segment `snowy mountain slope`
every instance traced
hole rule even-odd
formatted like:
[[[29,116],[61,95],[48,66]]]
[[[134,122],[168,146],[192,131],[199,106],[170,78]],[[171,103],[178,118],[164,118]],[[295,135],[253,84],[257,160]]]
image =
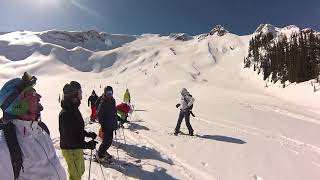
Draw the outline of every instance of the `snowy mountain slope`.
[[[124,35],[112,35],[104,33],[99,33],[95,31],[81,32],[50,31],[42,32],[32,32],[24,31],[22,32],[13,32],[0,35],[0,55],[4,56],[4,60],[18,61],[25,60],[29,58],[36,59],[36,58],[52,56],[52,58],[62,62],[80,71],[88,72],[93,70],[98,71],[113,65],[109,63],[99,63],[105,66],[97,68],[95,65],[96,61],[104,61],[105,59],[101,59],[90,61],[91,56],[95,56],[95,52],[113,49],[121,46],[136,39],[136,36]]]
[[[306,179],[315,180],[319,178],[320,158],[319,128],[320,123],[319,94],[308,90],[309,84],[304,83],[284,89],[275,87],[264,89],[264,82],[254,73],[248,70],[243,70],[243,57],[247,54],[249,38],[253,35],[241,36],[226,32],[222,37],[217,34],[196,37],[187,41],[180,41],[173,38],[154,35],[142,35],[135,40],[108,51],[93,51],[79,47],[69,49],[58,45],[46,43],[38,39],[15,47],[18,57],[28,53],[19,49],[19,47],[28,49],[28,43],[33,47],[37,42],[40,46],[47,45],[53,47],[49,53],[40,53],[39,48],[25,59],[17,61],[10,56],[1,54],[0,79],[1,84],[11,78],[19,76],[25,71],[29,71],[39,78],[36,88],[42,95],[41,101],[45,108],[42,114],[43,120],[49,125],[55,145],[65,168],[66,166],[59,150],[58,114],[60,110],[58,99],[61,94],[63,85],[71,80],[79,80],[83,89],[83,101],[80,107],[84,117],[88,122],[90,112],[86,100],[94,88],[100,96],[105,85],[113,85],[115,98],[120,104],[125,89],[129,87],[136,110],[146,110],[133,112],[126,129],[117,132],[117,142],[109,151],[116,158],[115,165],[102,167],[106,179],[221,179],[225,180],[286,179],[295,180]],[[172,136],[179,111],[174,105],[180,101],[180,89],[185,86],[196,100],[194,110],[196,117],[191,119],[196,136],[191,137],[184,135]],[[91,174],[92,179],[103,179],[99,164],[93,162]],[[87,124],[86,129],[98,131],[98,124]],[[7,42],[14,44],[14,39],[3,39],[4,45],[0,49],[3,53]],[[188,134],[183,122],[181,131]],[[91,72],[81,72],[74,69],[86,69]],[[83,180],[89,176],[87,168]],[[89,158],[90,151],[86,151],[86,158]],[[88,159],[85,166],[89,167]],[[119,143],[118,153],[116,148]]]
[[[119,47],[124,44],[135,40],[137,36],[127,35],[121,35],[102,33],[96,32],[98,31],[90,30],[92,31],[82,32],[75,32],[53,31],[48,31],[40,34],[39,36],[44,42],[49,43],[56,44],[64,47],[68,49],[72,49],[78,46],[94,51],[108,50],[113,49]]]

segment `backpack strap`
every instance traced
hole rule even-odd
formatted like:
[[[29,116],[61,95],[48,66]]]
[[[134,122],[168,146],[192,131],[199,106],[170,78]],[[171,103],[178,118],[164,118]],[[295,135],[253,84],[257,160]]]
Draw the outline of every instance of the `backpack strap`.
[[[188,107],[187,110],[188,108],[189,112],[193,114],[192,111],[193,107],[193,103],[190,107],[188,106],[189,102],[184,96],[183,98]],[[192,97],[191,93],[189,96]],[[193,116],[195,117],[194,114]]]
[[[187,97],[183,97],[184,100],[187,105],[189,104],[189,101],[185,98]],[[192,97],[191,94],[190,97]]]
[[[104,100],[103,94],[97,101],[98,101],[97,112],[96,110],[97,116],[99,114],[101,107],[102,104]]]
[[[0,128],[3,130],[4,134],[7,144],[10,154],[11,161],[13,169],[14,174],[14,178],[16,179],[19,177],[20,171],[23,167],[22,153],[17,137],[15,125],[11,122],[4,124],[2,122]]]
[[[50,137],[50,132],[48,127],[47,126],[43,121],[39,121],[38,124]]]
[[[183,98],[184,100],[187,105],[188,105],[188,102],[184,96]]]

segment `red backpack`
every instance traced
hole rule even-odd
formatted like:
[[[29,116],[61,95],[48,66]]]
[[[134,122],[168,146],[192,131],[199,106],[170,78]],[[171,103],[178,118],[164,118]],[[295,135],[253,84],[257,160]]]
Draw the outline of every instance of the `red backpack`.
[[[128,114],[131,109],[129,105],[125,103],[122,103],[116,106],[117,110],[118,110],[125,113],[126,114]]]

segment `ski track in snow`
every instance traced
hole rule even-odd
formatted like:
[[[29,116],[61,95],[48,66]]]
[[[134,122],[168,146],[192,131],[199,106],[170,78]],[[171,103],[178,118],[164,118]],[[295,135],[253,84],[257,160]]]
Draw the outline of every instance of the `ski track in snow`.
[[[200,180],[203,179],[210,179],[214,180],[215,178],[208,174],[200,170],[193,167],[189,164],[180,159],[172,152],[165,147],[157,143],[150,138],[144,135],[135,133],[131,131],[128,132],[130,132],[129,136],[126,136],[131,140],[137,142],[135,143],[140,145],[143,144],[149,147],[155,148],[155,149],[159,150],[162,156],[163,157],[167,157],[171,159],[174,163],[173,165],[180,173],[182,175],[186,178],[184,179],[190,179],[194,180],[195,179],[200,179],[195,177],[197,177],[201,176]],[[133,137],[133,133],[137,137]],[[192,172],[194,173],[189,173]]]
[[[310,150],[316,152],[320,154],[320,147],[313,145],[305,143],[301,141],[296,140],[285,136],[281,135],[281,140],[283,140],[282,143],[283,143],[294,146],[299,147],[301,148]]]
[[[251,135],[262,136],[268,139],[275,140],[273,141],[278,141],[281,145],[285,145],[291,147],[308,150],[320,154],[320,147],[303,142],[298,140],[281,135],[275,136],[274,133],[268,132],[264,130],[253,127],[239,123],[234,122],[225,120],[221,120],[224,122],[229,123],[234,125],[228,125],[216,122],[212,122],[202,118],[197,117],[198,120],[206,123],[226,128],[245,133]]]
[[[313,164],[319,168],[320,168],[320,164],[316,162],[312,162]]]
[[[225,120],[220,120],[225,123],[212,122],[204,118],[196,117],[196,119],[207,124],[218,126],[251,135],[260,136],[270,139],[279,143],[283,146],[288,147],[288,149],[298,156],[299,152],[295,149],[297,148],[300,150],[306,150],[314,152],[320,154],[320,147],[313,145],[291,138],[281,135],[276,136],[272,133],[258,128],[243,124],[231,121]],[[199,179],[216,179],[208,174],[200,170],[193,167],[189,164],[180,159],[172,152],[166,148],[152,140],[152,139],[140,133],[138,134],[134,133],[133,131],[129,131],[130,133],[129,139],[137,144],[143,144],[153,148],[158,149],[161,153],[163,157],[167,157],[173,160],[175,168],[187,179],[196,179],[194,175],[203,177]],[[269,110],[293,117],[299,117],[301,118],[306,116],[293,113],[288,111],[273,107],[267,106],[251,105],[253,108],[264,111]],[[202,162],[203,167],[207,167],[209,165],[205,162]],[[315,165],[320,168],[320,164],[313,162],[314,166]],[[188,137],[184,137],[190,139],[194,139],[196,138]],[[175,146],[173,145],[170,147],[175,148]],[[133,132],[134,136],[138,136],[138,138],[133,136]],[[195,140],[200,141],[199,138]],[[189,173],[193,171],[193,174]],[[262,179],[260,176],[258,179]],[[248,103],[244,105],[249,105]],[[318,120],[313,119],[314,121]]]
[[[114,139],[114,141],[118,142],[123,141],[124,143],[124,138],[125,138],[127,144],[139,146],[143,146],[147,147],[151,149],[155,149],[160,152],[161,158],[162,158],[169,161],[172,161],[172,164],[168,164],[168,165],[174,167],[181,175],[180,179],[182,177],[184,178],[182,179],[191,180],[197,180],[208,179],[212,180],[216,179],[216,178],[204,172],[199,169],[195,168],[191,165],[178,158],[174,153],[167,148],[155,142],[155,141],[148,137],[139,133],[139,131],[132,129],[128,128],[124,133],[126,137],[123,137],[123,133],[121,132],[122,130],[119,131]],[[150,165],[153,166],[153,162],[150,162],[150,159],[146,159],[142,158],[143,159],[138,159],[142,162],[140,163],[139,163],[142,167]],[[209,165],[205,162],[203,162],[202,166],[206,167]],[[108,176],[112,177],[112,172],[108,170]],[[89,129],[93,130],[93,127],[89,127],[87,126],[86,129]],[[123,161],[129,161],[128,157],[127,157],[123,159],[125,160]],[[110,148],[110,150],[114,151],[115,146]],[[133,152],[130,152],[130,149],[128,149],[127,152],[133,154]],[[90,125],[91,124],[86,123],[86,125]],[[138,157],[138,154],[134,155]],[[88,122],[88,118],[86,121]]]
[[[194,118],[201,122],[212,125],[217,126],[224,128],[230,129],[237,132],[241,132],[245,134],[263,137],[264,138],[278,143],[289,151],[296,155],[305,154],[302,152],[308,151],[320,155],[320,147],[301,141],[285,136],[281,134],[276,134],[272,132],[241,123],[235,122],[229,120],[219,119],[219,122],[214,122],[202,117],[198,117]],[[296,119],[306,122],[315,124],[316,125],[320,125],[320,120],[297,113],[286,110],[275,106],[261,105],[251,104],[243,102],[237,102],[241,105],[246,106],[255,110],[265,111],[269,111],[273,112]],[[202,140],[185,137],[191,140],[195,140],[199,142]],[[312,163],[316,166],[320,168],[320,164],[316,163]],[[166,110],[171,111],[170,109],[165,108]],[[205,161],[203,165],[205,168]],[[258,177],[259,180],[263,178]]]
[[[243,105],[250,108],[262,111],[270,111],[278,113],[282,115],[288,116],[293,118],[307,122],[314,123],[312,124],[320,125],[320,120],[300,114],[291,112],[280,108],[278,107],[271,106],[265,105],[257,105],[251,104],[244,102],[239,102],[239,104]]]

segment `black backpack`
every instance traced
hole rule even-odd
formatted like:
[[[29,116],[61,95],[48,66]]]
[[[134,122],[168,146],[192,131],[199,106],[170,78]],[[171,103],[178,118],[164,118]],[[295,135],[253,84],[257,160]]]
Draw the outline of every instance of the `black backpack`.
[[[24,171],[22,156],[22,152],[17,138],[16,129],[15,125],[11,122],[10,121],[5,123],[3,122],[6,120],[1,119],[0,128],[0,130],[3,130],[4,134],[7,144],[10,154],[11,161],[13,169],[14,174],[14,178],[16,179],[19,177],[21,169]],[[39,125],[49,136],[50,134],[48,127],[41,121],[39,121]]]

